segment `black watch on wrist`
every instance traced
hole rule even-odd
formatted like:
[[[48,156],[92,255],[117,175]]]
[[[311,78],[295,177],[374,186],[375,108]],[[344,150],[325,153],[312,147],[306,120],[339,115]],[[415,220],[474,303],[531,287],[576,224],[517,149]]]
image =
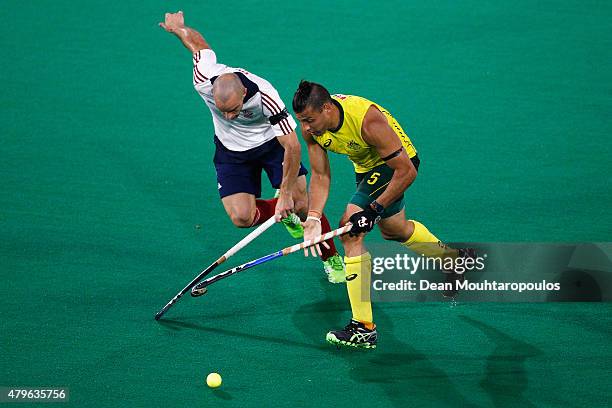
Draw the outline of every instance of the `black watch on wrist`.
[[[384,211],[384,207],[375,200],[370,204],[370,208],[379,215],[383,215],[382,214]]]

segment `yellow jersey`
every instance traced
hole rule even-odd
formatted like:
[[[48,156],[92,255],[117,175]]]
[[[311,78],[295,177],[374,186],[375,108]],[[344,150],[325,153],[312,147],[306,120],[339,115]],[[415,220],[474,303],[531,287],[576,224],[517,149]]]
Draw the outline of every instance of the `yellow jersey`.
[[[399,138],[409,157],[414,157],[417,152],[411,141],[399,124],[387,110],[374,102],[358,96],[337,94],[332,95],[332,99],[340,111],[340,124],[338,129],[329,130],[320,136],[313,135],[314,140],[325,149],[337,153],[347,155],[353,164],[357,173],[365,173],[384,163],[377,151],[376,148],[366,143],[362,136],[362,126],[364,118],[370,106],[375,105],[385,116],[389,124]]]

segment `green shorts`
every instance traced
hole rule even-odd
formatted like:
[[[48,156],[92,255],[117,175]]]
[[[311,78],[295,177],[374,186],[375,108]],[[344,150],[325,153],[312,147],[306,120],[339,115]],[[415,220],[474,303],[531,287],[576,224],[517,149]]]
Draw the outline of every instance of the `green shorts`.
[[[362,208],[366,208],[369,204],[380,196],[384,192],[394,173],[394,170],[385,164],[382,164],[365,173],[356,173],[356,177],[357,189],[349,202]],[[384,219],[392,216],[400,212],[404,207],[404,196],[403,194],[386,208],[381,217]],[[414,156],[411,160],[417,171],[420,163],[418,156]]]

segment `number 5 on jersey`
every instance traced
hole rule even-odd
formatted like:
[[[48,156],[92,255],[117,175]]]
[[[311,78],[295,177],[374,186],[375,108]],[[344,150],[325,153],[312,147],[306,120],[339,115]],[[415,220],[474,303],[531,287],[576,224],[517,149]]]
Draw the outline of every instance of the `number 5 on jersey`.
[[[370,185],[374,185],[378,180],[381,174],[379,172],[375,172],[371,174],[371,175],[367,181],[368,184]]]

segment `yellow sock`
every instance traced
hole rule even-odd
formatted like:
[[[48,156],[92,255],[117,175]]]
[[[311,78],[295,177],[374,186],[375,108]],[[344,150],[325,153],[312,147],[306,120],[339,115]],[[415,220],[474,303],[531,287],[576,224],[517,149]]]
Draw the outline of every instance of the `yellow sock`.
[[[373,328],[373,320],[370,293],[371,272],[372,268],[371,255],[367,252],[359,256],[351,257],[344,257],[344,261],[346,266],[347,289],[352,311],[353,319],[357,320],[365,324],[369,328]]]
[[[424,225],[417,221],[408,220],[414,224],[414,232],[408,240],[402,244],[416,253],[427,257],[438,258],[445,258],[450,257],[455,259],[458,255],[458,250],[449,247],[444,244],[425,227]]]

